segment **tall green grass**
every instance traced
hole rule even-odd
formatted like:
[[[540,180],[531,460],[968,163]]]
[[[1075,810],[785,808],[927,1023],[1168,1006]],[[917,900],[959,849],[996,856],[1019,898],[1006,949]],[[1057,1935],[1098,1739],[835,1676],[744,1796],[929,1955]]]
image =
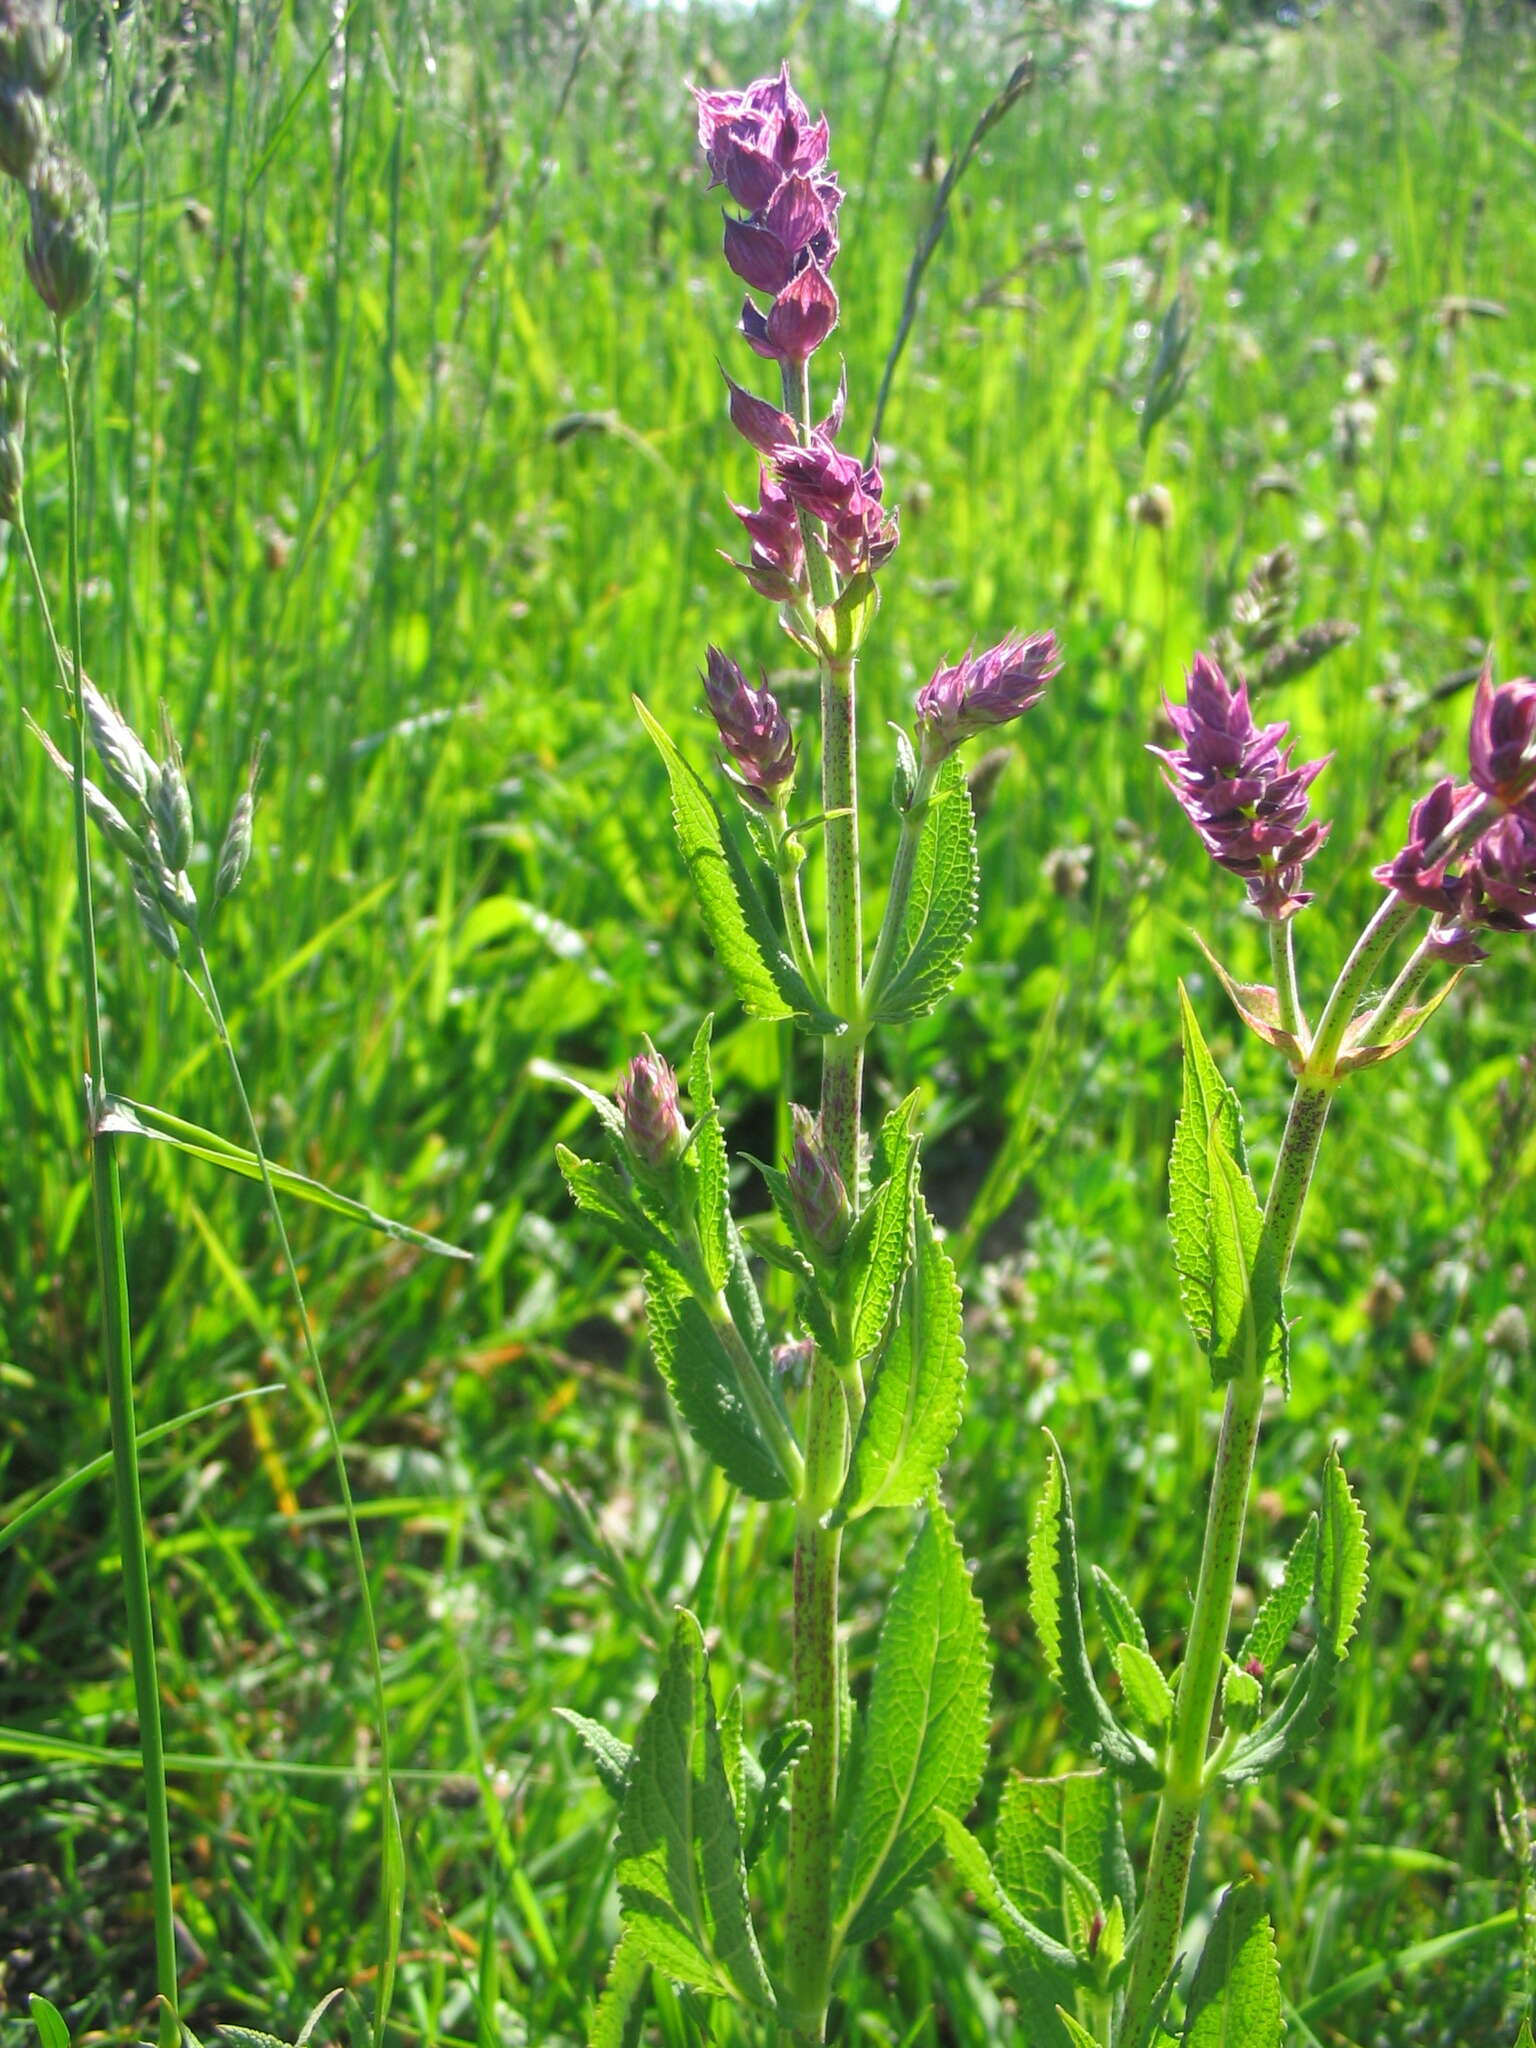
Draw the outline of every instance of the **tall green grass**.
[[[837,123],[851,192],[839,275],[854,436],[869,410],[943,164],[1026,45],[1038,78],[961,186],[885,416],[886,472],[906,530],[865,692],[873,743],[938,660],[1011,625],[1056,627],[1070,661],[985,805],[983,916],[960,1004],[927,1046],[946,1225],[976,1249],[972,1399],[951,1504],[1003,1642],[997,1747],[1033,1772],[1063,1759],[1023,1606],[1023,1530],[1047,1418],[1072,1463],[1084,1542],[1167,1632],[1197,1552],[1185,1477],[1206,1451],[1199,1369],[1175,1316],[1160,1209],[1178,1066],[1173,974],[1187,976],[1273,1150],[1281,1080],[1226,1024],[1193,924],[1242,972],[1259,945],[1205,867],[1143,750],[1180,662],[1219,625],[1255,554],[1289,541],[1303,560],[1303,618],[1352,618],[1360,637],[1273,705],[1336,755],[1318,797],[1336,822],[1300,947],[1321,981],[1361,917],[1413,791],[1456,759],[1473,665],[1490,637],[1506,672],[1534,664],[1530,34],[1481,8],[1452,36],[1365,8],[1219,38],[1160,10],[1138,26],[907,6],[892,23],[841,5],[735,14],[358,3],[349,11],[223,9],[175,49],[142,11],[82,35],[69,118],[112,206],[114,274],[84,323],[86,667],[138,723],[166,698],[216,834],[258,732],[273,734],[254,862],[220,932],[220,985],[274,1156],[478,1251],[455,1270],[306,1213],[293,1239],[340,1419],[379,1612],[410,1885],[393,2020],[399,2039],[580,2041],[612,1933],[605,1802],[551,1710],[563,1702],[632,1730],[668,1602],[691,1594],[720,1507],[657,1399],[629,1283],[568,1216],[550,1150],[582,1122],[542,1063],[611,1081],[641,1027],[675,1050],[722,991],[688,908],[657,768],[627,706],[638,689],[709,758],[694,674],[710,637],[797,689],[788,647],[720,561],[752,463],[725,426],[716,363],[744,367],[679,79],[750,77],[785,54]],[[1511,2039],[1532,1970],[1508,1924],[1414,1965],[1413,1944],[1486,1923],[1521,1897],[1512,1817],[1530,1740],[1533,1442],[1527,1329],[1536,1099],[1530,953],[1513,941],[1460,991],[1430,1042],[1349,1093],[1299,1254],[1294,1398],[1270,1433],[1263,1509],[1282,1548],[1330,1439],[1346,1440],[1376,1541],[1368,1637],[1306,1796],[1271,1783],[1219,1818],[1263,1872],[1292,1976],[1295,2039],[1365,2044]],[[324,1438],[302,1405],[272,1396],[192,1413],[303,1369],[302,1345],[255,1192],[126,1145],[122,1157],[149,1533],[188,2017],[294,2031],[333,1984],[370,2011],[377,1982],[378,1808],[360,1615]],[[44,1511],[0,1555],[2,2038],[22,2040],[27,1992],[53,1997],[76,2028],[131,2039],[151,1983],[144,1842],[109,1495],[96,1480]],[[81,1032],[67,807],[20,718],[53,690],[45,639],[13,552],[0,591],[0,1130],[0,1492],[9,1518],[106,1445],[76,1097]],[[239,1109],[188,996],[137,945],[131,900],[104,863],[96,903],[113,1080],[126,1093],[229,1131]],[[1011,2038],[974,1925],[943,1888],[866,1961],[849,2037],[977,2044]],[[731,1013],[716,1028],[724,1103],[747,1151],[769,1152],[782,1037]],[[717,1559],[716,1625],[749,1644],[789,1532],[777,1514],[746,1507]],[[68,468],[54,397],[40,378],[28,431],[32,527],[46,575],[63,568]],[[1142,454],[1135,418],[1161,313],[1182,288],[1197,320],[1191,388]],[[1349,459],[1335,415],[1369,344],[1391,359],[1370,443]],[[1174,499],[1166,533],[1133,522],[1126,501],[1153,483]],[[855,1682],[877,1617],[853,1559]],[[183,81],[171,114],[143,121],[169,65]],[[0,313],[25,328],[17,262]]]

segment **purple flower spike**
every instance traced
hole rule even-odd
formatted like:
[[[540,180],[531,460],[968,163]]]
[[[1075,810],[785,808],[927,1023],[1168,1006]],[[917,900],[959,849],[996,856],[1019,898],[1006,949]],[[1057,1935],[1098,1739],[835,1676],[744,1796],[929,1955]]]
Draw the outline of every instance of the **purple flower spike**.
[[[1474,793],[1469,785],[1459,786],[1446,777],[1412,808],[1407,843],[1391,862],[1374,868],[1375,879],[1412,902],[1452,920],[1458,918],[1467,900],[1466,883],[1461,874],[1449,875],[1450,853],[1431,861],[1430,851],[1444,834],[1458,811]]]
[[[1494,687],[1490,657],[1481,671],[1471,722],[1469,748],[1471,780],[1477,787],[1510,809],[1519,804],[1536,781],[1536,681],[1522,677]]]
[[[653,1172],[663,1172],[680,1158],[688,1135],[680,1108],[676,1075],[666,1060],[647,1041],[647,1052],[632,1058],[616,1096],[623,1117],[626,1143],[635,1163]]]
[[[1329,825],[1308,820],[1308,791],[1329,757],[1291,767],[1291,748],[1281,746],[1289,729],[1285,721],[1259,728],[1253,720],[1245,683],[1232,690],[1216,661],[1198,653],[1189,672],[1186,705],[1164,702],[1167,717],[1184,744],[1177,749],[1150,748],[1164,762],[1167,782],[1215,861],[1246,880],[1250,900],[1265,920],[1280,921],[1293,915],[1312,898],[1300,888],[1304,865],[1327,838]]]
[[[830,138],[824,117],[812,125],[804,104],[790,86],[786,66],[775,79],[758,79],[740,92],[708,92],[693,88],[698,110],[698,134],[715,184],[725,184],[739,204],[754,212],[766,206],[785,174],[815,172],[825,163]]]
[[[1016,718],[1040,700],[1046,682],[1061,668],[1059,649],[1054,632],[1044,631],[1025,637],[1013,635],[978,657],[969,654],[957,665],[939,668],[918,694],[916,706],[923,763],[934,767],[974,733]]]
[[[775,451],[774,467],[791,501],[800,511],[825,524],[828,555],[843,576],[863,566],[880,567],[894,551],[899,537],[896,517],[885,512],[882,502],[884,482],[877,464],[863,467],[855,456],[842,454],[818,428],[807,447],[792,446]]]
[[[806,595],[806,570],[803,538],[795,506],[782,486],[765,469],[760,474],[759,506],[755,511],[733,503],[732,509],[742,522],[752,546],[748,563],[734,563],[760,595],[779,603],[796,601]]]
[[[736,785],[745,798],[763,810],[780,808],[795,773],[796,757],[789,725],[768,687],[755,691],[746,681],[738,665],[714,646],[709,646],[704,683],[707,698],[724,744],[739,772]]]

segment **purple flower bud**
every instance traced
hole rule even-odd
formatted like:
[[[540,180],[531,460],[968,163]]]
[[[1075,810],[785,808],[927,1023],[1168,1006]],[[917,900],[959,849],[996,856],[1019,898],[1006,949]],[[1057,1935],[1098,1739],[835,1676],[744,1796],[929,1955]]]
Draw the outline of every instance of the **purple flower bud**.
[[[739,204],[753,213],[766,206],[782,178],[787,174],[816,172],[825,162],[830,138],[824,117],[812,125],[805,106],[789,85],[787,67],[782,67],[777,78],[755,80],[741,92],[708,92],[693,88],[698,110],[698,137],[710,167],[712,184],[725,184]]]
[[[1478,788],[1512,809],[1536,783],[1536,681],[1522,677],[1494,687],[1490,657],[1481,671],[1471,722],[1469,748],[1471,780]]]
[[[791,1105],[795,1133],[787,1177],[791,1195],[802,1225],[813,1244],[833,1255],[843,1246],[853,1215],[844,1182],[833,1157],[824,1142],[819,1121],[800,1105]]]
[[[1475,843],[1465,879],[1476,904],[1468,921],[1484,928],[1508,931],[1536,931],[1536,804],[1528,803],[1506,813]]]
[[[772,456],[780,448],[794,445],[798,438],[794,421],[778,407],[749,393],[727,375],[730,417],[734,427],[759,453]]]
[[[1046,630],[1026,637],[1012,635],[978,657],[969,653],[959,664],[939,668],[917,695],[916,707],[923,764],[935,767],[974,733],[1016,718],[1040,700],[1046,683],[1062,665],[1054,632]]]
[[[1374,868],[1375,879],[1412,902],[1449,918],[1456,918],[1467,900],[1464,876],[1447,873],[1454,854],[1448,852],[1432,860],[1429,855],[1465,802],[1475,794],[1470,785],[1459,786],[1446,777],[1411,809],[1407,843],[1391,862]]]
[[[1177,706],[1164,699],[1165,713],[1185,746],[1175,749],[1150,748],[1164,762],[1167,782],[1215,861],[1246,880],[1251,903],[1267,921],[1288,919],[1312,898],[1300,888],[1304,865],[1327,838],[1330,827],[1307,818],[1308,791],[1329,757],[1291,767],[1291,749],[1281,747],[1289,728],[1284,721],[1260,728],[1253,721],[1245,683],[1232,690],[1215,660],[1198,653],[1189,672],[1186,705]]]
[[[1473,965],[1488,957],[1486,949],[1477,944],[1467,923],[1436,918],[1432,924],[1427,939],[1427,943],[1436,960],[1444,966],[1466,967]]]
[[[724,230],[724,253],[730,269],[753,290],[770,294],[780,293],[797,273],[793,253],[772,230],[754,220],[738,220],[726,214]]]
[[[723,742],[739,770],[738,789],[761,809],[778,808],[795,773],[796,757],[789,726],[775,698],[766,686],[756,691],[748,684],[738,665],[717,648],[710,645],[703,680],[708,701]]]
[[[775,602],[789,602],[804,596],[806,583],[804,545],[796,509],[786,491],[765,470],[760,473],[759,505],[756,510],[733,504],[732,509],[741,520],[751,544],[749,562],[736,564],[757,592]]]
[[[864,566],[880,567],[895,549],[899,536],[895,515],[887,514],[882,504],[883,480],[877,463],[864,467],[856,457],[839,452],[819,428],[805,447],[793,446],[775,451],[774,466],[793,505],[825,525],[828,555],[841,574],[847,575]]]
[[[766,359],[797,364],[805,362],[820,347],[837,323],[839,301],[823,270],[812,260],[780,291],[765,317],[749,298],[742,304],[741,329],[751,348]]]
[[[676,1076],[670,1064],[646,1040],[648,1050],[632,1059],[617,1092],[617,1102],[623,1116],[626,1143],[635,1162],[648,1170],[660,1172],[674,1164],[680,1156],[689,1134],[681,1114]]]

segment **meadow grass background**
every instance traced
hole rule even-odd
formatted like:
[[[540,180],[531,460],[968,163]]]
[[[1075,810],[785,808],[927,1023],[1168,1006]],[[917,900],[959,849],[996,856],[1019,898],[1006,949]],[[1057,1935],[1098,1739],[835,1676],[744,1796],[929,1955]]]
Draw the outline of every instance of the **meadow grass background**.
[[[363,0],[82,19],[66,118],[112,209],[111,272],[74,334],[87,402],[87,667],[142,726],[171,705],[207,834],[217,836],[257,733],[272,733],[251,873],[219,924],[213,958],[273,1154],[475,1250],[473,1268],[431,1262],[309,1211],[291,1218],[359,1493],[381,1623],[410,1869],[394,2032],[399,2041],[579,2042],[615,1929],[608,1804],[553,1708],[565,1703],[631,1733],[650,1692],[660,1615],[692,1592],[721,1494],[661,1403],[628,1273],[570,1215],[550,1152],[594,1134],[544,1062],[610,1086],[643,1030],[677,1057],[710,1006],[732,1141],[770,1154],[785,1063],[810,1094],[807,1052],[729,1004],[686,895],[658,765],[628,706],[638,690],[709,767],[697,670],[710,637],[811,701],[768,611],[719,560],[753,464],[724,421],[717,359],[755,385],[680,82],[738,83],[789,56],[849,190],[838,276],[857,446],[944,161],[1026,48],[1038,76],[965,182],[885,418],[886,477],[904,528],[863,675],[870,863],[890,844],[887,728],[937,661],[1013,627],[1057,629],[1068,663],[988,789],[981,925],[956,1003],[874,1057],[875,1105],[922,1081],[937,1205],[970,1262],[971,1404],[946,1489],[1000,1645],[989,1787],[1070,1761],[1024,1610],[1024,1532],[1048,1422],[1073,1471],[1083,1544],[1138,1600],[1165,1659],[1183,1626],[1215,1406],[1177,1311],[1161,1214],[1178,1076],[1176,974],[1245,1098],[1260,1171],[1278,1140],[1285,1074],[1236,1028],[1191,931],[1251,972],[1260,954],[1234,884],[1209,872],[1146,752],[1159,704],[1265,548],[1298,550],[1303,618],[1356,621],[1355,643],[1262,706],[1335,755],[1318,797],[1335,824],[1298,942],[1314,1001],[1369,910],[1413,793],[1460,764],[1472,669],[1491,638],[1505,674],[1536,666],[1532,36],[1522,9],[1327,8],[1301,26],[1159,8],[1132,23],[1083,9],[767,5],[745,14]],[[1345,1091],[1297,1259],[1294,1392],[1262,1448],[1252,1570],[1288,1547],[1337,1439],[1370,1517],[1375,1558],[1361,1641],[1313,1763],[1230,1801],[1206,1831],[1196,1903],[1241,1867],[1264,1876],[1300,2043],[1510,2042],[1536,1981],[1527,1892],[1535,1454],[1528,1323],[1536,1122],[1531,946],[1505,940],[1407,1057]],[[380,1954],[367,1680],[343,1533],[312,1402],[282,1391],[172,1429],[145,1452],[189,2018],[292,2031],[333,1985],[368,2007]],[[82,2034],[131,2039],[149,1986],[147,1885],[109,1493],[97,1478],[0,1552],[0,2040],[27,2040],[26,1993],[52,1996]],[[0,1494],[7,1519],[106,1448],[77,1091],[81,1035],[67,803],[21,719],[62,715],[15,548],[0,572]],[[142,1428],[298,1373],[300,1347],[256,1191],[147,1145],[124,1155]],[[967,2045],[1016,2039],[978,1926],[945,1880],[847,1974],[849,2040]],[[237,1116],[201,1013],[142,943],[119,874],[102,864],[98,900],[116,1087],[232,1134]],[[742,1504],[722,1556],[714,1619],[759,1728],[781,1711],[788,1513]],[[0,311],[38,353],[27,446],[33,528],[47,569],[63,574],[64,444],[8,191]],[[1135,416],[1163,311],[1182,288],[1197,319],[1189,392],[1143,455]],[[903,1537],[894,1517],[851,1545],[846,1599],[856,1680]],[[1353,440],[1338,410],[1376,349],[1396,373]],[[1173,497],[1165,532],[1128,518],[1127,499],[1155,483]]]

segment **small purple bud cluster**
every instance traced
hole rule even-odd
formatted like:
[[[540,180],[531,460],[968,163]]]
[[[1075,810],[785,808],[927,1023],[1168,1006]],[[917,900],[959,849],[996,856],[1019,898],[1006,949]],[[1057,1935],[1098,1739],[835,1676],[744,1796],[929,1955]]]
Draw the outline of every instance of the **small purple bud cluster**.
[[[740,93],[696,90],[699,139],[710,167],[712,184],[723,184],[748,217],[726,216],[724,252],[732,270],[752,290],[772,297],[766,316],[748,295],[743,304],[742,331],[754,351],[771,360],[802,366],[837,324],[838,302],[827,275],[837,254],[837,215],[842,197],[836,179],[825,171],[829,137],[824,117],[812,125],[804,104],[790,87],[786,66],[776,78],[756,80]]]
[[[708,648],[704,681],[706,695],[723,743],[735,765],[734,779],[742,796],[762,810],[777,810],[783,806],[795,773],[796,753],[787,720],[769,688],[752,689],[738,665],[714,646]]]
[[[689,1135],[680,1108],[676,1074],[668,1062],[647,1043],[648,1050],[632,1059],[617,1092],[627,1147],[635,1163],[650,1172],[662,1173],[674,1165],[681,1155]]]
[[[979,656],[968,653],[958,665],[940,667],[916,696],[917,721],[924,765],[936,766],[965,740],[984,729],[1017,718],[1041,699],[1045,684],[1062,666],[1054,632],[1044,631],[1024,637],[1013,635]]]
[[[820,1249],[834,1255],[846,1239],[852,1216],[847,1190],[838,1166],[825,1143],[819,1120],[801,1105],[791,1105],[795,1133],[787,1177],[790,1193],[807,1236]]]
[[[1289,728],[1285,721],[1258,728],[1252,716],[1245,682],[1232,689],[1215,660],[1198,653],[1188,674],[1187,703],[1181,707],[1163,699],[1167,716],[1184,745],[1174,749],[1151,748],[1165,763],[1167,782],[1216,863],[1245,879],[1250,900],[1266,920],[1284,921],[1312,899],[1301,887],[1304,865],[1325,841],[1330,827],[1308,819],[1308,791],[1328,757],[1292,767],[1290,747],[1281,747]]]
[[[1412,808],[1407,842],[1392,860],[1374,870],[1377,879],[1403,897],[1437,914],[1434,944],[1443,959],[1465,965],[1485,956],[1471,934],[1476,930],[1536,931],[1536,681],[1522,677],[1495,687],[1490,666],[1485,663],[1474,704],[1469,739],[1470,782],[1461,786],[1446,777]],[[1492,798],[1501,813],[1465,851],[1457,845],[1453,826],[1482,801]]]

